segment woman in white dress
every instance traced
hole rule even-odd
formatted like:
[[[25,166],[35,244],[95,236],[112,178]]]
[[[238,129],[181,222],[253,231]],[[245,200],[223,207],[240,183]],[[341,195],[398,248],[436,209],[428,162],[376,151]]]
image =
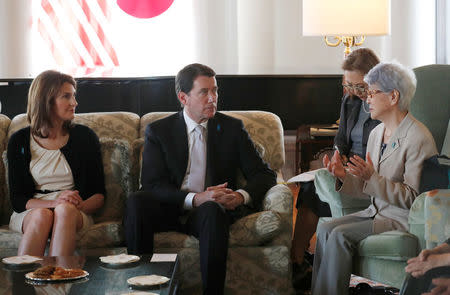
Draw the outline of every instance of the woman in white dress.
[[[66,256],[73,255],[75,249],[77,233],[93,224],[91,214],[103,206],[105,192],[103,168],[98,138],[92,130],[85,126],[72,123],[77,103],[75,96],[76,81],[70,76],[54,71],[45,71],[36,77],[30,87],[28,98],[27,116],[30,126],[22,129],[13,134],[9,141],[7,149],[10,196],[11,203],[14,211],[10,220],[10,229],[24,233],[18,249],[18,255],[44,255],[48,238],[50,238],[50,246],[48,252],[49,256]]]

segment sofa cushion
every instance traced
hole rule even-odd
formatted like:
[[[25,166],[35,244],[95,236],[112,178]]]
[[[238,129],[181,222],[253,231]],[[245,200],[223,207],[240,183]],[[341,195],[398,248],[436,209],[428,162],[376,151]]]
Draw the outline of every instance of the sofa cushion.
[[[123,140],[107,138],[100,138],[101,149],[105,178],[106,197],[104,206],[94,215],[94,221],[98,223],[103,221],[120,220],[123,216],[124,205],[127,193],[131,192],[133,188],[132,183],[131,167],[132,163],[131,158],[130,145],[127,141]]]
[[[123,139],[131,142],[138,137],[139,131],[139,125],[140,119],[137,114],[126,112],[102,112],[98,113],[84,113],[76,114],[73,122],[87,126],[95,132],[99,138],[104,137],[118,139]],[[8,138],[16,131],[29,125],[26,114],[20,114],[15,116],[11,122],[8,132]]]
[[[102,222],[94,225],[83,231],[78,234],[77,247],[82,248],[101,248],[118,246],[123,244],[124,240],[123,228],[121,221],[110,221],[108,222]]]
[[[400,231],[390,231],[379,234],[369,236],[358,244],[358,255],[365,257],[373,257],[390,260],[399,260],[403,261],[408,259],[417,255],[419,245],[418,242],[417,237],[409,233]]]
[[[7,224],[9,221],[10,213],[11,215],[9,200],[6,189],[5,182],[0,181],[0,224]],[[7,131],[11,121],[6,115],[0,114],[0,156],[6,148],[6,143]],[[5,180],[5,168],[3,162],[4,161],[0,161],[0,180]]]
[[[260,111],[225,111],[222,113],[236,118],[242,120],[245,128],[254,142],[259,144],[264,147],[264,153],[262,157],[274,171],[280,170],[284,164],[285,159],[283,133],[283,129],[280,118],[272,113]]]
[[[282,219],[279,214],[273,211],[261,211],[241,218],[231,225],[230,231],[229,246],[232,247],[239,247],[260,246],[269,241],[280,233],[282,228]],[[159,249],[168,248],[198,248],[198,241],[195,237],[176,232],[164,232],[155,234],[155,248]]]
[[[7,137],[8,141],[12,134],[13,134],[17,131],[29,125],[26,114],[18,114],[20,115],[16,115],[11,121],[10,125],[8,129]]]
[[[120,221],[111,221],[109,222],[104,222],[96,224],[77,234],[77,248],[101,248],[103,247],[108,248],[116,246],[123,245],[124,241],[123,228]],[[18,249],[19,244],[23,234],[16,232],[10,230],[7,225],[0,226],[0,241],[1,249]]]
[[[9,192],[8,171],[7,151],[3,151],[2,156],[2,167],[5,167],[4,168],[3,172],[5,181],[3,189],[4,193],[4,198],[1,209],[2,220],[1,221],[1,225],[8,225],[12,212],[12,208],[9,196]]]
[[[22,237],[22,234],[20,233],[9,230],[9,229],[8,225],[4,225],[0,227],[0,242],[1,248],[4,248],[17,249],[19,245],[20,241]]]
[[[255,294],[259,295],[278,294],[293,294],[290,269],[290,252],[288,247],[282,246],[270,246],[266,247],[233,247],[228,250],[226,279],[225,288],[225,294]],[[185,248],[178,251],[178,258],[181,263],[179,264],[178,275],[180,281],[182,294],[202,294],[202,287],[199,262],[200,256],[198,249]]]
[[[74,121],[76,123],[85,125],[91,128],[96,133],[99,138],[105,137],[106,138],[121,139],[126,140],[130,143],[138,137],[139,131],[139,125],[140,119],[137,114],[126,112],[103,112],[99,113],[86,113],[76,114]]]
[[[198,248],[199,244],[198,240],[193,236],[188,235],[178,232],[161,232],[155,234],[154,239],[154,249],[177,248]]]
[[[136,191],[140,188],[141,184],[141,176],[142,156],[144,144],[144,138],[139,138],[135,140],[134,140],[131,146],[132,152],[133,166],[132,164],[133,169],[132,173],[134,181],[133,186],[134,184],[134,191]]]

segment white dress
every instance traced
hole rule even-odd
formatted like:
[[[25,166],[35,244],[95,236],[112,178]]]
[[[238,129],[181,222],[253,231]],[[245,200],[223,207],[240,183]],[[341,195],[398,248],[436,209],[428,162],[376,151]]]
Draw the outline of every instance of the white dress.
[[[36,190],[45,191],[53,191],[49,193],[35,193],[32,198],[46,200],[53,200],[57,199],[60,193],[65,190],[73,190],[74,186],[74,182],[71,169],[64,155],[59,149],[55,150],[48,150],[39,145],[30,133],[30,150],[31,154],[30,171],[36,186]],[[14,212],[11,217],[9,225],[10,229],[22,233],[22,226],[24,217],[33,209],[29,209],[20,213]],[[92,217],[80,211],[83,218],[83,225],[82,230],[92,225],[93,223]]]

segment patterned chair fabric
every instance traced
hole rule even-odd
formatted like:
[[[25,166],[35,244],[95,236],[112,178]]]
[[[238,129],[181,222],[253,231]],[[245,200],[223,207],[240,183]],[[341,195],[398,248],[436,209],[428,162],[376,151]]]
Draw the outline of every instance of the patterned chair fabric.
[[[8,198],[2,196],[7,196],[7,191],[5,179],[5,167],[2,160],[0,163],[0,224],[4,224],[9,223],[9,220],[11,212],[11,206]],[[11,120],[6,116],[0,113],[0,156],[6,149],[6,139],[8,128],[10,124]]]
[[[90,127],[96,133],[99,138],[104,138],[121,139],[126,140],[130,143],[138,137],[139,131],[139,123],[140,119],[139,116],[133,113],[125,112],[103,112],[99,113],[88,113],[76,114],[74,121],[75,123],[84,125]],[[14,133],[20,129],[29,125],[25,114],[21,114],[14,117],[8,129],[8,138]]]
[[[450,205],[450,189],[438,189],[426,192],[417,197],[412,206],[409,217],[410,231],[418,237],[421,248],[425,248],[430,249],[445,241],[450,235],[450,215],[449,211]]]

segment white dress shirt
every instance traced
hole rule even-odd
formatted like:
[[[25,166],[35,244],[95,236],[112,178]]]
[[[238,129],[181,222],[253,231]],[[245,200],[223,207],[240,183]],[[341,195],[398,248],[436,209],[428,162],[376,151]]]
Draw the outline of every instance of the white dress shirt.
[[[189,177],[190,173],[192,144],[193,142],[194,130],[199,124],[190,118],[184,108],[183,112],[183,116],[186,124],[186,129],[188,140],[188,148],[189,152],[188,163],[185,175],[181,186],[181,190],[191,191],[189,187]],[[184,209],[193,209],[193,199],[196,194],[195,192],[189,192],[185,198],[184,205]],[[244,190],[240,189],[235,192],[241,193],[244,198],[244,204],[248,204],[251,200],[250,195]],[[206,140],[208,135],[207,130],[207,122],[200,123],[205,129],[205,136]],[[207,155],[204,156],[207,157]]]

